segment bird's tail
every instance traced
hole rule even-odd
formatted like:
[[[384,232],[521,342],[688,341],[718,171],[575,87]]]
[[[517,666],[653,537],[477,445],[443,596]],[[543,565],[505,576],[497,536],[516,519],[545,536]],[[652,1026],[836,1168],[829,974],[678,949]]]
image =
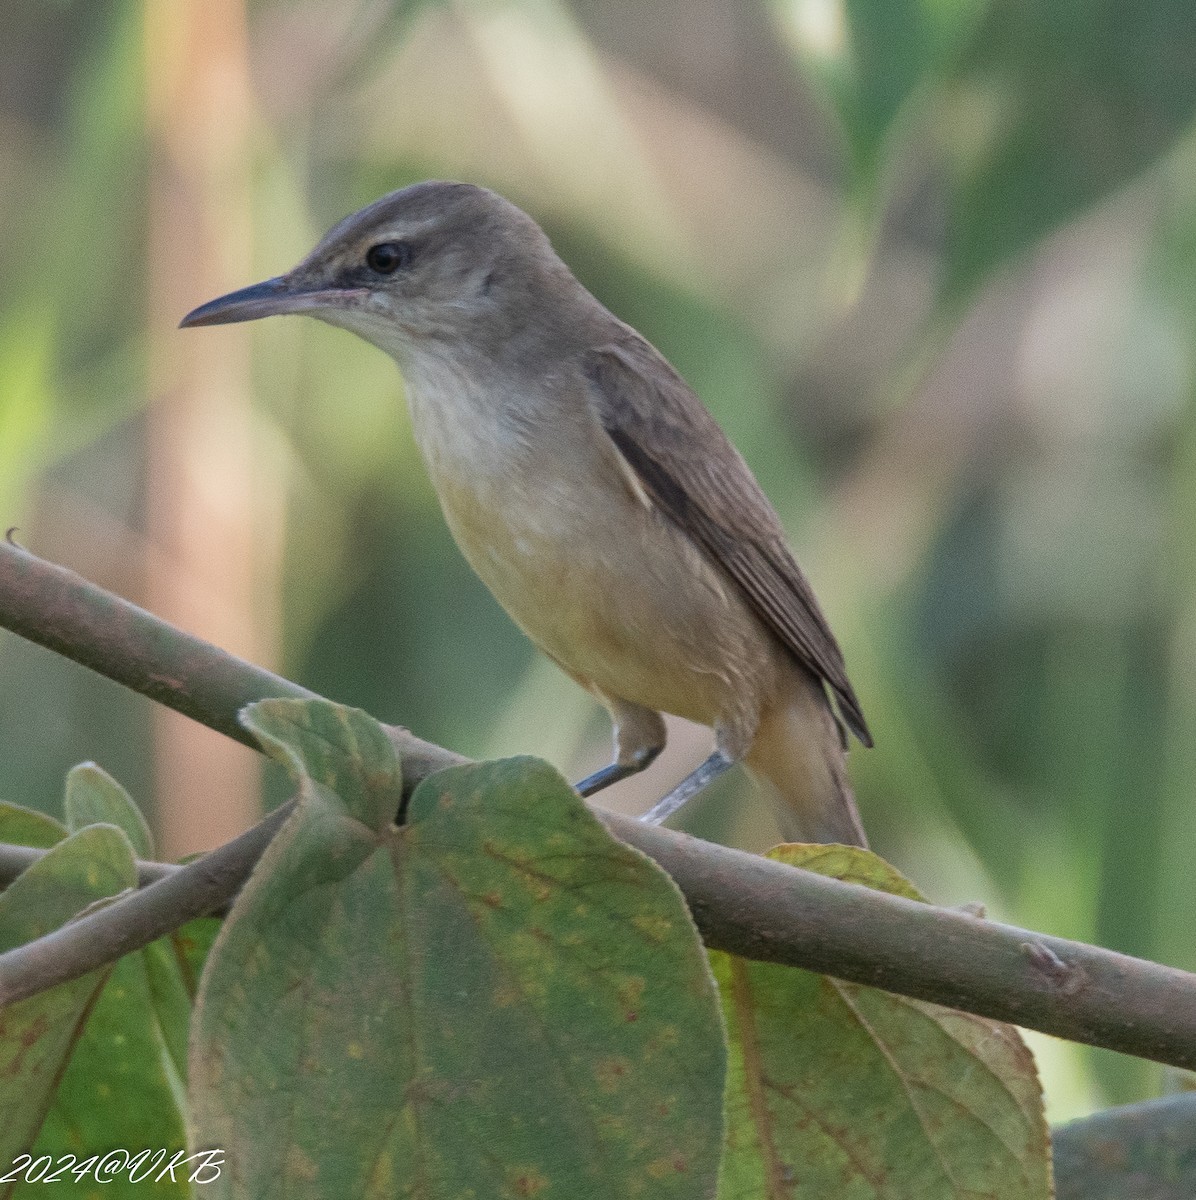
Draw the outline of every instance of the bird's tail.
[[[790,841],[851,844],[866,847],[867,840],[848,780],[842,736],[820,682],[802,672],[795,672],[796,683],[791,692],[763,710],[755,738],[743,762],[752,777],[772,796],[783,837]]]

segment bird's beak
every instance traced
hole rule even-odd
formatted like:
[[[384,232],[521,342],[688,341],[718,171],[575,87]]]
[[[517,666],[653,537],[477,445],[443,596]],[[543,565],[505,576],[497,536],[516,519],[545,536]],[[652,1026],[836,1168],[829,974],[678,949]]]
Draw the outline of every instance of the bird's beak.
[[[246,287],[205,303],[187,314],[180,323],[180,328],[243,322],[269,316],[353,307],[368,295],[368,290],[363,288],[313,287],[294,280],[288,276],[280,276]]]

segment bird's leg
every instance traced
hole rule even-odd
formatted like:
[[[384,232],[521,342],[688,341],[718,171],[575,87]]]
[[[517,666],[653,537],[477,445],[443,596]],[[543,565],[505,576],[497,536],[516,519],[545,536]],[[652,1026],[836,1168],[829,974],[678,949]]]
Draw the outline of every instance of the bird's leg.
[[[582,779],[574,787],[582,797],[589,797],[611,785],[642,771],[657,757],[660,748],[654,748],[640,753],[639,757],[627,762],[614,761]]]
[[[722,749],[716,749],[710,756],[651,808],[639,818],[642,822],[659,825],[716,778],[735,765],[735,760]]]
[[[603,696],[602,700],[610,712],[614,726],[614,758],[611,763],[581,780],[575,787],[581,796],[588,797],[619,781],[644,770],[654,761],[664,747],[666,740],[665,724],[659,713],[642,706]]]

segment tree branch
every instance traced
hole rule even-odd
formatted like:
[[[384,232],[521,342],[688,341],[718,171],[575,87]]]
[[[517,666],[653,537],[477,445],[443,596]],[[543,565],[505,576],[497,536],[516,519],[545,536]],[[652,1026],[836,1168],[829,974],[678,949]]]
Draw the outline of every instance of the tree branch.
[[[611,832],[654,858],[678,882],[707,944],[757,960],[789,964],[1186,1068],[1196,1070],[1196,976],[1168,967],[844,883],[597,809]],[[181,632],[69,573],[10,545],[0,545],[0,623],[245,742],[248,737],[235,720],[240,705],[268,696],[311,696],[303,690]],[[8,1003],[78,975],[152,940],[194,916],[219,908],[233,897],[287,812],[285,806],[242,836],[160,880],[29,944],[0,955],[0,1003]],[[463,759],[397,729],[393,734],[412,786],[433,770]]]
[[[315,692],[240,659],[199,638],[194,637],[58,565],[41,560],[12,541],[3,539],[0,543],[0,626],[63,656],[257,750],[257,740],[237,721],[237,714],[247,704],[267,698],[317,699]],[[401,727],[386,726],[413,786],[430,772],[465,761],[460,755],[417,737]]]

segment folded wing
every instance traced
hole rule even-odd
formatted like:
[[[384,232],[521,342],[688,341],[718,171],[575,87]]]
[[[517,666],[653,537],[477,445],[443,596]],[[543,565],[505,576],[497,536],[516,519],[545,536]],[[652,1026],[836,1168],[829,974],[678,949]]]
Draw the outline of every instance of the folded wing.
[[[866,747],[873,744],[858,699],[847,677],[843,656],[808,582],[789,549],[780,520],[746,464],[692,390],[655,349],[630,329],[624,337],[586,353],[584,366],[598,418],[616,448],[650,497],[737,585],[752,610],[801,663],[829,686],[844,724]]]

